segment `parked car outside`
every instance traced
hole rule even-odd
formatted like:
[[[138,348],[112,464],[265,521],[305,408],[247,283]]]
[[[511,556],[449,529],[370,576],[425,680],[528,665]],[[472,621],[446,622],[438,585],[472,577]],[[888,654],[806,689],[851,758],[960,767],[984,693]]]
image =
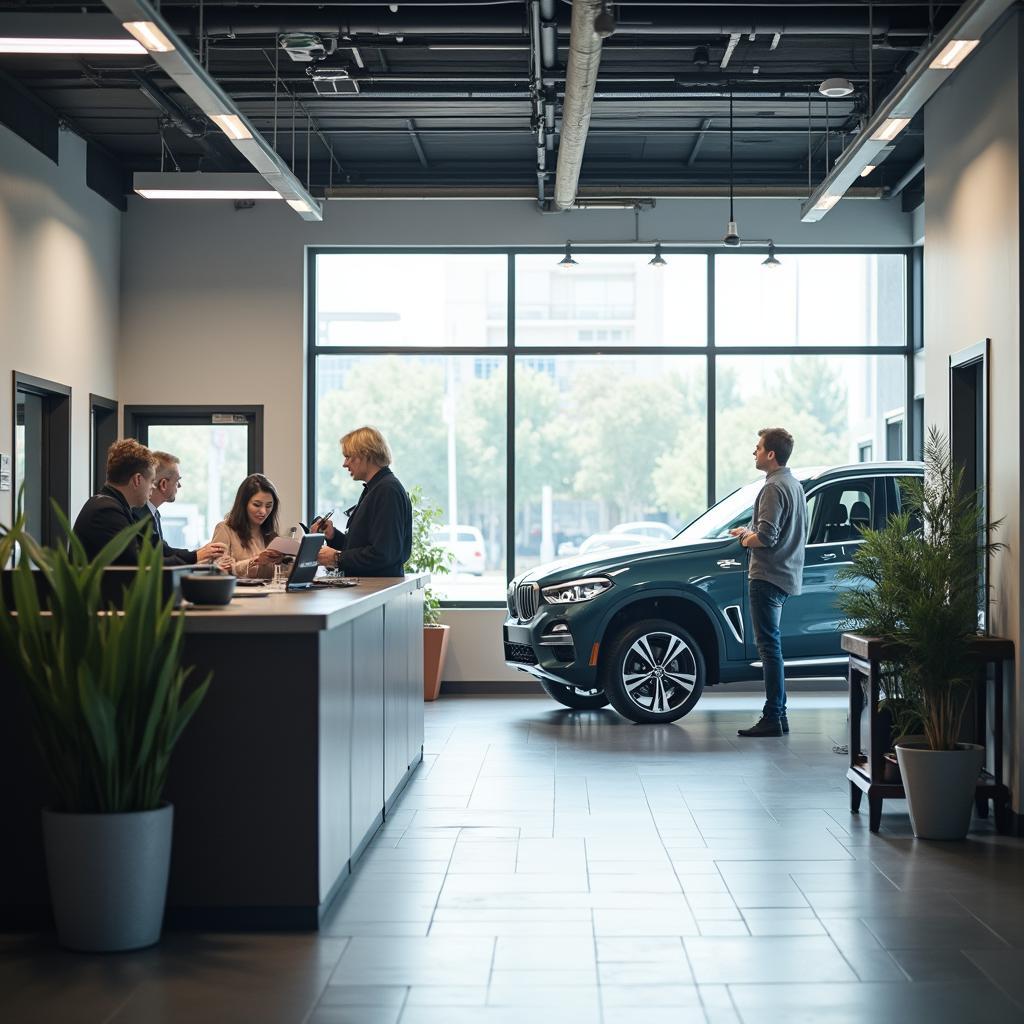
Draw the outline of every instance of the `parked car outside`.
[[[486,559],[483,535],[479,528],[469,525],[453,525],[434,526],[435,542],[447,550],[453,555],[452,570],[480,576],[484,574]]]
[[[658,521],[638,521],[621,523],[611,527],[610,532],[614,534],[626,534],[642,536],[657,540],[670,540],[679,532],[666,523]]]
[[[506,665],[533,675],[552,698],[571,709],[595,709],[610,705],[634,722],[672,722],[691,712],[706,686],[758,677],[761,669],[750,622],[747,583],[747,552],[728,531],[750,521],[754,499],[764,482],[759,481],[740,488],[707,510],[673,539],[626,550],[598,550],[530,569],[513,580],[507,591],[508,614],[503,627]],[[842,615],[837,603],[837,569],[851,562],[863,526],[879,527],[901,507],[900,479],[924,474],[920,462],[889,462],[793,471],[804,488],[808,505],[808,530],[802,593],[787,600],[782,625],[787,678],[844,676],[847,659],[840,649]]]
[[[609,531],[591,535],[577,545],[570,542],[563,542],[557,549],[558,556],[563,557],[595,551],[617,548],[638,547],[651,541],[662,541],[672,539],[678,532],[666,523],[655,521],[636,521],[614,525]]]

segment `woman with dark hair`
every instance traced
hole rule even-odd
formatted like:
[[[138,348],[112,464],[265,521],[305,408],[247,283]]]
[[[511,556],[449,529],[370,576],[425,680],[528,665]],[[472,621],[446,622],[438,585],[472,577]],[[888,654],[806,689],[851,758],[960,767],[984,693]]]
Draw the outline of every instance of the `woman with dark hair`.
[[[278,534],[278,494],[272,482],[262,474],[256,473],[246,478],[238,488],[231,511],[215,529],[213,539],[226,545],[226,555],[218,564],[223,568],[229,568],[236,576],[272,578],[274,564],[283,557],[281,552],[270,550],[267,546]]]

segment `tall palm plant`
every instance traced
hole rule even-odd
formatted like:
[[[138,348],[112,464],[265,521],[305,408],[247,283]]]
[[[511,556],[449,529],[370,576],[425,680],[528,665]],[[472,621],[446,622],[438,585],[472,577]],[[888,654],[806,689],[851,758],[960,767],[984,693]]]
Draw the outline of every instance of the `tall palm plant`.
[[[191,670],[180,667],[184,617],[173,613],[173,598],[163,599],[162,549],[144,536],[136,574],[125,590],[122,610],[103,606],[101,585],[103,573],[148,525],[140,522],[121,531],[90,561],[60,508],[56,509],[70,546],[44,549],[27,533],[23,512],[10,530],[0,527],[0,565],[8,565],[15,550],[21,550],[20,563],[11,574],[10,598],[0,586],[0,653],[28,698],[34,739],[52,783],[55,811],[106,813],[150,810],[159,807],[174,746],[206,694],[209,678],[186,696],[185,683]]]

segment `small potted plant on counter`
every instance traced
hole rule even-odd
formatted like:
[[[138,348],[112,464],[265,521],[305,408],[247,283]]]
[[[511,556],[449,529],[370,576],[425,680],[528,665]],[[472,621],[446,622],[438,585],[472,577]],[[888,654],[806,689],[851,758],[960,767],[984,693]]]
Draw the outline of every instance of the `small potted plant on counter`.
[[[143,522],[124,529],[91,561],[58,510],[70,547],[42,548],[26,531],[23,513],[10,530],[0,529],[0,564],[9,564],[13,552],[20,551],[20,562],[10,574],[10,595],[0,590],[0,653],[7,677],[22,687],[29,707],[34,741],[47,776],[52,802],[42,813],[48,875],[59,941],[68,948],[86,951],[116,951],[145,947],[160,940],[170,861],[173,808],[162,800],[172,749],[205,695],[209,679],[185,695],[186,670],[180,664],[184,619],[163,596],[161,549],[144,537],[136,574],[124,591],[122,609],[104,608],[101,593],[102,574],[146,526]]]
[[[453,555],[445,548],[434,541],[434,526],[439,523],[442,513],[439,507],[431,505],[423,495],[421,487],[415,486],[410,493],[413,515],[411,555],[404,568],[411,573],[430,573],[431,577],[450,573]],[[439,694],[451,626],[439,623],[440,600],[429,584],[424,591],[424,700],[435,701]]]
[[[842,601],[845,612],[864,630],[894,644],[893,662],[901,682],[899,695],[903,703],[895,724],[918,718],[924,735],[921,743],[898,737],[895,746],[915,837],[936,839],[964,838],[968,832],[975,789],[985,752],[980,745],[960,742],[962,721],[975,684],[977,665],[970,650],[978,634],[978,607],[984,584],[980,569],[989,555],[1004,546],[989,539],[1000,523],[987,522],[979,494],[963,489],[963,471],[953,463],[946,439],[932,427],[924,451],[925,478],[905,480],[903,509],[881,531],[863,530],[864,540],[842,577],[860,585]]]

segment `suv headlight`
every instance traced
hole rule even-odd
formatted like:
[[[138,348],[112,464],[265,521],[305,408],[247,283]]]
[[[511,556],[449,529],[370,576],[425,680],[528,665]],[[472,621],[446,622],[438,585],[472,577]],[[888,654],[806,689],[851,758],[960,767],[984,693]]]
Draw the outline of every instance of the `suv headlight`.
[[[553,604],[572,604],[591,600],[611,588],[613,584],[611,580],[603,577],[596,577],[570,581],[540,588],[546,603]]]

